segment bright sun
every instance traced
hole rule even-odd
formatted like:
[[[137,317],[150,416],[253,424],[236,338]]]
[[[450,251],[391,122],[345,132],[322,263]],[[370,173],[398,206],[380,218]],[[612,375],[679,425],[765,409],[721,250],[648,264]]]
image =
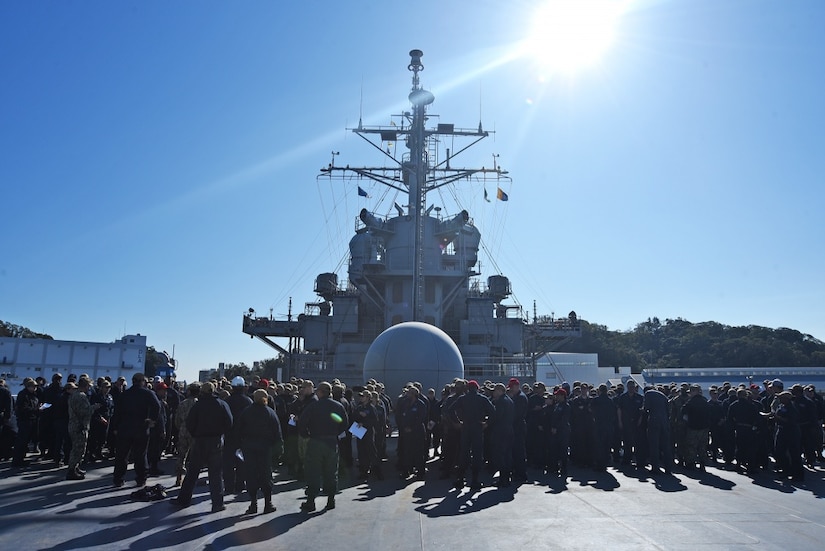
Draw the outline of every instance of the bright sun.
[[[627,0],[545,0],[533,14],[531,27],[527,37],[521,46],[522,55],[532,57],[543,70],[569,73],[578,71],[598,61],[613,43],[618,22],[627,7]]]

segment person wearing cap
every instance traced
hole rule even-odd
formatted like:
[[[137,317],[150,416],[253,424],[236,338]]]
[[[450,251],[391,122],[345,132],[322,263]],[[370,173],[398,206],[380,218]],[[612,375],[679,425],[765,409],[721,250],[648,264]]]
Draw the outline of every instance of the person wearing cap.
[[[484,433],[488,423],[495,413],[495,408],[488,398],[479,392],[479,385],[477,381],[471,379],[467,384],[467,393],[456,400],[451,413],[453,419],[459,423],[461,428],[461,449],[457,477],[455,483],[457,489],[463,488],[465,483],[465,474],[469,466],[471,472],[471,480],[470,489],[475,492],[481,490],[481,483],[479,479],[480,470],[483,465]]]
[[[426,467],[425,455],[426,439],[426,427],[428,412],[426,404],[420,398],[419,389],[410,383],[403,391],[397,402],[395,410],[395,416],[399,434],[397,452],[398,459],[399,477],[404,480],[414,473],[418,480],[424,480]]]
[[[590,409],[592,413],[594,422],[593,459],[593,468],[598,472],[605,472],[610,462],[612,445],[615,437],[615,430],[617,422],[617,412],[615,402],[608,396],[608,388],[606,384],[601,384],[597,389],[597,396],[590,401]]]
[[[53,435],[53,449],[51,455],[55,462],[55,467],[60,467],[61,463],[67,464],[71,450],[71,442],[69,432],[69,409],[70,389],[76,388],[76,383],[72,381],[65,385],[55,400],[47,410],[51,418],[51,422],[54,429]]]
[[[616,402],[618,414],[618,428],[621,434],[623,454],[622,459],[622,465],[630,465],[635,455],[637,464],[645,460],[640,457],[641,439],[641,431],[642,413],[644,401],[643,396],[639,394],[637,384],[632,378],[626,382],[624,393],[617,397]]]
[[[177,444],[176,479],[174,486],[180,486],[182,482],[183,477],[186,473],[186,465],[193,442],[193,438],[186,428],[186,420],[191,409],[197,401],[200,393],[201,386],[199,382],[192,382],[187,389],[187,396],[180,404],[175,414],[174,421],[178,434]]]
[[[462,379],[456,379],[449,387],[449,394],[443,401],[441,411],[443,431],[441,463],[440,468],[441,472],[440,479],[448,479],[454,472],[457,467],[460,448],[460,425],[452,419],[451,412],[456,400],[466,392],[466,381]]]
[[[804,395],[813,401],[816,409],[816,421],[812,427],[813,437],[813,443],[816,454],[816,460],[820,462],[825,461],[822,454],[823,446],[823,423],[825,420],[825,402],[822,396],[817,393],[814,384],[807,384],[804,389]]]
[[[560,387],[553,391],[551,403],[544,411],[544,419],[542,426],[547,447],[547,460],[544,468],[548,474],[554,474],[566,479],[568,463],[568,451],[571,430],[570,425],[571,407],[567,399],[568,394],[564,387]]]
[[[39,417],[38,434],[41,453],[45,453],[48,458],[52,460],[59,460],[55,456],[55,442],[56,438],[53,411],[50,407],[42,410]],[[62,374],[58,372],[53,374],[51,383],[43,389],[43,391],[39,398],[43,404],[55,404],[63,392]]]
[[[154,425],[150,428],[149,441],[147,449],[148,475],[153,476],[160,476],[164,474],[160,469],[159,465],[165,445],[167,436],[167,425],[169,414],[169,408],[166,400],[168,393],[168,386],[156,376],[152,389],[159,401],[160,405],[158,416]]]
[[[492,399],[495,410],[491,423],[489,435],[490,439],[491,463],[494,469],[499,470],[499,476],[495,485],[500,488],[509,487],[512,481],[513,471],[513,451],[515,406],[511,397],[507,394],[507,390],[503,383],[498,383],[493,386]],[[519,388],[518,383],[513,388]]]
[[[527,396],[523,391],[518,378],[512,378],[508,381],[507,392],[514,404],[513,421],[512,471],[512,480],[518,482],[525,482],[527,478],[526,435],[527,430],[526,419],[528,408],[528,400]]]
[[[252,404],[241,412],[233,428],[243,457],[242,466],[250,501],[246,514],[256,514],[258,510],[257,502],[258,490],[262,492],[264,504],[263,512],[267,514],[275,511],[272,501],[272,463],[271,458],[272,448],[282,444],[281,424],[275,411],[267,405],[269,396],[266,390],[258,388],[254,391]],[[238,381],[233,380],[233,387],[237,386]]]
[[[759,409],[756,402],[752,399],[749,390],[743,388],[736,391],[736,400],[730,403],[727,415],[728,421],[734,430],[735,454],[737,469],[741,472],[748,472],[753,473],[757,471],[757,463],[755,459],[756,443],[759,415]]]
[[[85,378],[79,378],[77,385],[73,383],[68,384],[70,396],[68,404],[69,415],[68,430],[72,446],[69,458],[66,480],[80,480],[85,478],[85,472],[80,469],[80,463],[84,459],[93,409],[88,398],[89,380]]]
[[[40,405],[37,395],[37,384],[33,378],[26,378],[23,383],[24,390],[18,394],[14,408],[18,426],[18,430],[17,437],[15,442],[12,463],[12,467],[23,467],[25,464],[25,458],[28,451],[29,444],[36,431]]]
[[[689,399],[682,408],[681,415],[686,420],[687,430],[685,441],[685,452],[683,456],[683,460],[688,468],[693,469],[698,465],[700,470],[705,471],[705,466],[707,459],[707,448],[711,418],[711,411],[706,398],[702,395],[701,388],[697,383],[689,386]]]
[[[543,433],[538,430],[544,416],[546,385],[540,381],[533,384],[532,391],[528,397],[528,410],[526,416],[526,445],[527,465],[537,468],[543,469],[546,462],[546,439]]]
[[[186,474],[177,497],[172,500],[172,504],[181,507],[188,507],[191,503],[192,495],[202,469],[207,466],[210,495],[213,513],[225,510],[223,480],[221,474],[224,435],[228,433],[233,425],[233,418],[228,405],[215,396],[215,384],[206,381],[201,387],[198,400],[192,407],[186,419],[186,428],[194,439]]]
[[[382,481],[383,475],[375,444],[375,433],[379,426],[378,414],[372,402],[372,393],[366,389],[362,389],[358,394],[358,402],[352,407],[352,420],[360,426],[367,429],[366,434],[356,441],[356,445],[358,458],[359,476],[363,481],[367,481],[370,474]]]
[[[122,487],[127,470],[129,456],[133,459],[137,487],[143,486],[146,481],[148,468],[147,461],[147,453],[150,429],[157,421],[161,406],[156,394],[147,388],[145,374],[137,373],[132,376],[132,387],[122,392],[119,398],[115,400],[115,408],[110,427],[116,439],[116,448],[113,481],[115,487]]]
[[[316,510],[315,499],[322,488],[327,497],[327,509],[335,509],[335,496],[338,490],[338,438],[349,426],[349,418],[343,405],[332,398],[332,385],[327,382],[321,382],[316,390],[317,400],[311,402],[302,410],[298,423],[299,432],[308,436],[305,460],[305,472],[307,484],[306,501],[299,506],[302,512],[312,512]]]
[[[801,454],[800,414],[794,403],[792,392],[783,391],[776,394],[778,406],[773,414],[776,424],[774,448],[774,456],[776,460],[779,473],[786,478],[790,478],[794,481],[800,482],[804,480],[804,469]]]
[[[794,384],[791,388],[792,400],[799,413],[800,444],[805,461],[808,467],[813,468],[816,457],[815,439],[813,433],[813,429],[821,430],[818,420],[818,413],[816,404],[809,398],[805,396],[804,387],[799,384]]]
[[[236,451],[241,447],[237,427],[233,426],[226,434],[223,449],[222,467],[224,490],[227,495],[232,494],[238,495],[244,492],[245,485],[243,464],[237,456]],[[231,392],[229,397],[225,400],[232,414],[233,419],[239,419],[241,415],[253,402],[246,392],[246,380],[240,376],[236,376],[231,381]],[[267,404],[269,399],[268,392],[266,396]],[[265,388],[257,389],[267,392]]]
[[[87,449],[87,461],[99,460],[103,459],[103,447],[106,442],[109,424],[113,410],[113,400],[110,393],[111,389],[111,384],[107,379],[102,379],[90,398],[90,404],[94,407],[90,425]]]

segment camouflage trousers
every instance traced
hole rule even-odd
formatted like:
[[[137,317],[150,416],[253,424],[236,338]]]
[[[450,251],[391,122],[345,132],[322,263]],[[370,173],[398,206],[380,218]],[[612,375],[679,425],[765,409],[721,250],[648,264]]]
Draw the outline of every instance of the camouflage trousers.
[[[704,465],[707,459],[707,451],[709,432],[707,429],[687,429],[684,440],[685,446],[685,452],[682,458],[686,463],[697,463]]]
[[[188,432],[181,432],[178,434],[177,445],[176,475],[186,475],[186,464],[189,454],[194,442],[194,440]]]
[[[89,432],[87,428],[80,428],[69,426],[69,435],[71,442],[71,451],[69,457],[68,464],[69,472],[76,470],[84,459]]]

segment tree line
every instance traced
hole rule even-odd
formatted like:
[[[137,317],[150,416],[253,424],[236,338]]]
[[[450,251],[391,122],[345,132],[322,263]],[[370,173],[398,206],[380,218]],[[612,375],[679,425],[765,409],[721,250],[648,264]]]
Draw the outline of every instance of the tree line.
[[[730,326],[711,321],[695,323],[679,318],[662,321],[654,317],[636,325],[631,331],[609,331],[606,326],[582,321],[582,338],[571,342],[564,348],[565,352],[598,353],[600,366],[631,366],[634,373],[649,368],[752,367],[825,367],[825,343],[811,336],[789,328],[774,329],[755,325],[741,326]]]

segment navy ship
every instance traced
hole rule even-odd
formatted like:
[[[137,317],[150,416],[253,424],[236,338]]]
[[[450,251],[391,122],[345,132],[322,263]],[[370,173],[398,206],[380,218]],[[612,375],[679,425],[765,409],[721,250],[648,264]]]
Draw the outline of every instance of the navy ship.
[[[511,176],[494,161],[494,167],[468,168],[457,165],[460,155],[491,135],[479,122],[477,128],[459,128],[428,112],[436,97],[420,85],[423,51],[411,50],[408,68],[412,75],[409,110],[393,116],[388,126],[365,126],[349,129],[381,153],[384,163],[380,166],[337,166],[334,160],[321,170],[321,176],[339,180],[377,183],[406,197],[406,205],[392,203],[390,216],[361,209],[349,245],[348,273],[345,280],[333,272],[318,274],[313,289],[318,298],[306,304],[303,313],[293,317],[291,301],[286,319],[257,316],[252,307],[243,317],[243,332],[268,344],[283,355],[288,370],[282,377],[338,379],[353,385],[364,381],[363,362],[371,343],[386,329],[408,321],[423,322],[443,330],[460,349],[466,378],[504,380],[514,376],[526,381],[535,380],[537,359],[581,334],[581,326],[575,312],[561,318],[533,313],[532,318],[512,297],[511,281],[501,273],[483,278],[479,261],[481,234],[467,210],[431,200],[430,195],[441,200],[443,191],[465,180],[482,185],[487,199],[487,184],[496,185],[497,200],[508,199],[500,184]],[[358,195],[367,193],[359,186]]]

